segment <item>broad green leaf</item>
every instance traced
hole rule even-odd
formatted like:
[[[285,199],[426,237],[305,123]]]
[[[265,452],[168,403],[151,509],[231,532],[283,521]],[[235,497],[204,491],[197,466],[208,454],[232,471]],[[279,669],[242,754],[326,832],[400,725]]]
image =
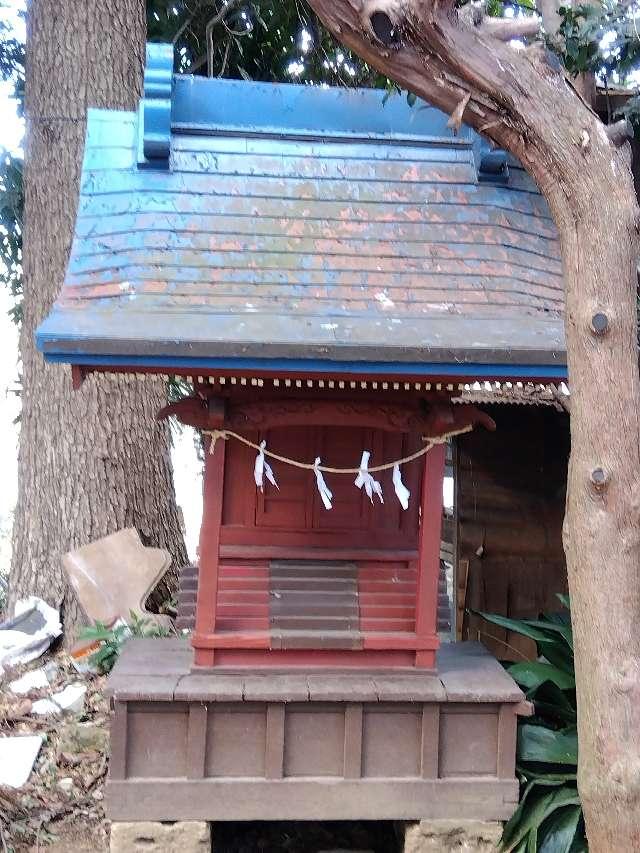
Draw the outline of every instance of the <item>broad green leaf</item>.
[[[556,596],[561,603],[562,603],[564,607],[570,610],[570,600],[568,595],[557,593]]]
[[[517,771],[531,783],[537,783],[541,785],[551,786],[558,785],[568,782],[574,782],[577,786],[577,773],[571,773],[544,772],[523,767],[518,764]]]
[[[505,851],[513,851],[520,842],[527,838],[532,829],[542,821],[548,807],[555,795],[555,791],[550,791],[535,799],[529,795],[527,800],[521,801],[520,805],[505,827],[502,839],[502,844]]]
[[[560,637],[556,640],[538,644],[538,649],[540,656],[553,665],[574,676],[575,670],[573,652]]]
[[[550,664],[537,661],[519,662],[508,667],[508,671],[518,684],[528,689],[539,686],[546,681],[551,681],[562,690],[575,688],[575,680],[572,675]]]
[[[489,622],[496,625],[521,634],[541,643],[548,643],[554,641],[553,637],[548,634],[529,624],[524,620],[513,619],[495,614],[473,611]]]
[[[571,690],[563,691],[550,681],[545,681],[538,687],[527,692],[527,698],[534,700],[536,717],[540,718],[545,722],[561,723],[561,728],[576,724],[576,707],[575,692]],[[557,728],[553,724],[551,728]]]
[[[569,627],[571,626],[571,618],[569,613],[561,612],[556,613],[544,613],[544,619],[552,623]]]
[[[557,624],[552,622],[541,620],[522,620],[523,623],[529,626],[540,630],[548,636],[548,632],[560,634],[570,648],[573,649],[573,638],[571,628],[565,625]]]
[[[520,761],[530,761],[557,764],[577,765],[578,753],[577,731],[573,728],[558,731],[542,726],[523,724],[518,728],[518,757]]]
[[[563,726],[568,726],[575,725],[577,720],[577,713],[574,707],[565,707],[557,705],[552,702],[535,699],[536,718],[540,720],[545,724],[551,720]]]
[[[572,805],[579,806],[580,802],[576,790],[572,788],[561,788],[546,793],[535,799],[530,795],[520,806],[505,828],[501,842],[505,851],[514,851],[523,839],[527,839],[527,853],[531,849],[537,853],[538,849],[537,841],[539,828],[544,821],[557,809]]]
[[[501,841],[502,848],[511,852],[524,840],[524,842],[531,826],[530,819],[531,814],[535,814],[536,810],[543,799],[549,799],[553,793],[537,790],[533,783],[528,783],[521,792],[519,805],[513,815],[505,825]]]
[[[542,831],[542,840],[538,848],[538,853],[569,853],[573,843],[582,812],[581,805],[571,805],[554,811],[545,822]]]

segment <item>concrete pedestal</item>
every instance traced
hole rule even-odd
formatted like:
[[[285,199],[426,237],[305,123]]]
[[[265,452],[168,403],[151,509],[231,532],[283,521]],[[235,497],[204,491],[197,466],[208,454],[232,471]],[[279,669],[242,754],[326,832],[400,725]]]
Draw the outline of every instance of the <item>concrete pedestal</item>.
[[[423,820],[419,822],[406,825],[404,839],[404,853],[497,853],[503,827],[501,823],[490,821],[456,820]]]
[[[209,853],[213,850],[211,842],[211,828],[209,823],[201,821],[186,821],[170,823],[146,821],[142,822],[116,822],[111,825],[110,853]]]

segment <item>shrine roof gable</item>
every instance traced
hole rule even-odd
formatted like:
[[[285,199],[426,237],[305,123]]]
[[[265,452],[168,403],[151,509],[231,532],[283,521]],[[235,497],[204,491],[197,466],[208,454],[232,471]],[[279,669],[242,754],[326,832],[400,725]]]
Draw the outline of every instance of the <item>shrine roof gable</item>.
[[[379,91],[207,79],[173,74],[166,46],[150,46],[144,96],[137,112],[89,110],[75,237],[64,285],[54,308],[37,332],[38,344],[48,358],[84,364],[182,366],[291,363],[311,369],[320,361],[335,368],[391,371],[423,365],[486,365],[534,369],[560,376],[564,369],[562,270],[556,232],[544,199],[518,163],[465,127],[455,136],[441,111]]]

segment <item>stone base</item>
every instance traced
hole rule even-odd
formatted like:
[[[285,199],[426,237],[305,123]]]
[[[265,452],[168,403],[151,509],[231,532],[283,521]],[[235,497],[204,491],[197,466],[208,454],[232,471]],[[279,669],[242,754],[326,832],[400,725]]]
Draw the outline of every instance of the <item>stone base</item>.
[[[423,820],[418,823],[406,825],[404,839],[404,853],[494,853],[498,850],[503,827],[501,823],[497,822],[454,820]]]
[[[168,823],[146,821],[148,822],[115,822],[111,824],[110,853],[171,853],[211,853],[212,849],[210,824],[202,821],[188,821]]]

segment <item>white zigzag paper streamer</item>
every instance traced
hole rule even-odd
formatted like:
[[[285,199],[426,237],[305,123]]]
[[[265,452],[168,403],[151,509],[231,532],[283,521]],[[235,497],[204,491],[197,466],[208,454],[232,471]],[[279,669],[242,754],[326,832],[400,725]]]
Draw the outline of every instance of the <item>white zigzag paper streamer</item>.
[[[396,463],[393,468],[393,473],[392,478],[395,492],[401,505],[403,510],[407,510],[409,505],[410,491],[404,484],[401,477],[400,466]]]
[[[326,510],[332,510],[332,501],[333,495],[325,481],[322,473],[319,469],[321,462],[321,457],[316,457],[313,468],[316,476],[316,480],[319,493]]]
[[[266,441],[264,439],[260,444],[260,449],[255,461],[254,472],[254,477],[256,485],[262,492],[264,489],[264,477],[266,476],[267,480],[279,490],[279,487],[277,483],[270,464],[266,461],[265,456]]]
[[[367,495],[373,504],[373,494],[375,493],[383,505],[382,485],[376,480],[375,480],[368,470],[368,466],[371,453],[365,450],[362,453],[360,469],[354,483],[360,489],[364,488]]]

